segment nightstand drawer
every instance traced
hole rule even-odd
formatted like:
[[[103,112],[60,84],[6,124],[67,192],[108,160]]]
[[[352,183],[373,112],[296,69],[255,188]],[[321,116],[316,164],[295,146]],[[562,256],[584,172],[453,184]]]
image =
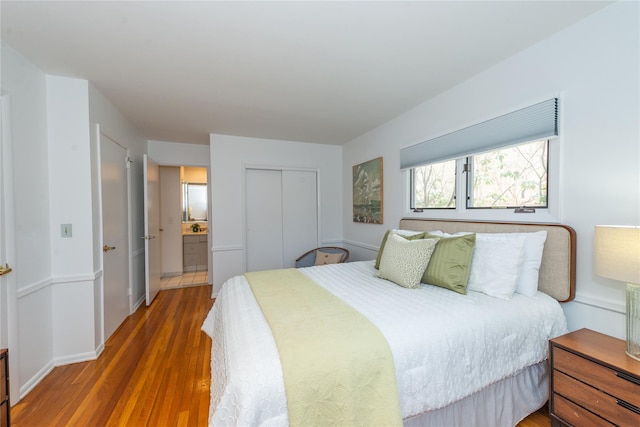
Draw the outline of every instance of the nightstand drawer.
[[[578,405],[589,408],[590,411],[618,425],[640,425],[640,408],[634,408],[638,412],[621,405],[619,400],[599,390],[560,372],[554,371],[554,392],[563,396]]]
[[[610,427],[615,425],[610,423],[602,418],[579,406],[557,394],[554,394],[552,398],[555,409],[555,414],[571,425],[578,426]]]
[[[640,385],[629,380],[617,376],[615,371],[599,364],[559,348],[554,348],[554,369],[561,371],[596,388],[627,402],[640,409],[640,393],[638,392]]]

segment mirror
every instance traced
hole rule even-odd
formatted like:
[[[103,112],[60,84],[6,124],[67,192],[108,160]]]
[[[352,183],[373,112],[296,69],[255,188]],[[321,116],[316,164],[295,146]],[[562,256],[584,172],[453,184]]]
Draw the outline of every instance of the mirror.
[[[199,183],[194,183],[182,182],[182,222],[201,221],[208,221],[207,184]]]

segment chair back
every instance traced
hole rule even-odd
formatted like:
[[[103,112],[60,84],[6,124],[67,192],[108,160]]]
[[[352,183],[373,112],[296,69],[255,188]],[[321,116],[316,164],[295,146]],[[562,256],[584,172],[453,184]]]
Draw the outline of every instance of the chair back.
[[[349,256],[349,252],[347,249],[339,247],[318,247],[307,252],[297,258],[295,264],[296,268],[308,267],[316,265],[339,263],[345,262]],[[318,256],[326,258],[323,260],[318,258],[318,264],[315,263]],[[341,257],[335,257],[335,254],[339,254]]]

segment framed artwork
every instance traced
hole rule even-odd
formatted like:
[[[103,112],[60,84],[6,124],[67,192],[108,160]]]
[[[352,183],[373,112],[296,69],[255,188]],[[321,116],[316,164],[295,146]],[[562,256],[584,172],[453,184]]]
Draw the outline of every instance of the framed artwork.
[[[383,224],[383,158],[380,157],[375,159],[353,166],[353,221],[362,223]]]

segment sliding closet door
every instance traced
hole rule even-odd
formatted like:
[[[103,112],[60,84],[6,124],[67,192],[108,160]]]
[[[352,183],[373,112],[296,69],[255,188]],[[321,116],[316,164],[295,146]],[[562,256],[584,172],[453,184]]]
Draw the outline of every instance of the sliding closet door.
[[[284,170],[282,174],[283,180],[283,240],[284,268],[295,267],[295,259],[305,252],[318,246],[317,189],[316,172],[310,171],[290,171]]]
[[[282,172],[278,170],[246,169],[246,227],[247,249],[247,271],[254,271],[277,268],[283,268],[283,243],[282,236],[283,232],[282,211]]]
[[[246,169],[246,229],[247,271],[253,271],[293,267],[298,256],[318,245],[317,172],[311,171]]]

